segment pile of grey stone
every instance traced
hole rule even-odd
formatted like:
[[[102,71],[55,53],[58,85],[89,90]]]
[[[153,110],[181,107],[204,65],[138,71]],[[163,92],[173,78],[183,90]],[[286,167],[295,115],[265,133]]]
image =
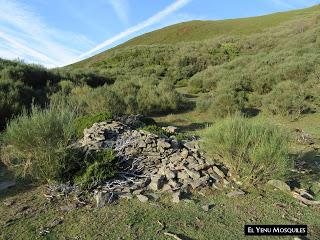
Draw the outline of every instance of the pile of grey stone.
[[[97,192],[95,196],[107,195],[108,202],[112,202],[115,197],[132,198],[135,194],[140,201],[146,201],[151,197],[146,193],[165,192],[170,192],[173,196],[173,202],[178,202],[183,194],[183,193],[204,188],[211,188],[216,189],[228,187],[232,187],[233,183],[230,179],[226,168],[206,158],[204,154],[200,151],[197,139],[178,141],[176,137],[172,134],[177,129],[173,127],[168,128],[171,136],[161,136],[139,129],[135,129],[129,125],[116,121],[95,123],[91,128],[84,130],[84,136],[79,143],[86,151],[98,151],[106,149],[113,149],[116,155],[119,172],[116,178],[108,180]]]

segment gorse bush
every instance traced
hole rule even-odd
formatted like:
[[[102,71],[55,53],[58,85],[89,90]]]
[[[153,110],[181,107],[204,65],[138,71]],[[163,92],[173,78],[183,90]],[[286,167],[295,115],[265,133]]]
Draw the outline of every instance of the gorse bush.
[[[284,175],[290,166],[290,162],[288,156],[288,144],[289,140],[287,134],[277,127],[263,121],[256,122],[252,122],[242,116],[236,115],[217,122],[211,127],[207,129],[203,135],[203,145],[206,151],[212,154],[217,154],[221,157],[221,161],[226,164],[234,175],[239,177],[245,184],[257,184],[271,179],[280,177]]]
[[[54,180],[62,180],[70,177],[69,173],[73,172],[77,168],[78,156],[78,152],[68,147],[73,142],[75,134],[73,130],[74,113],[71,110],[52,107],[42,110],[34,106],[30,114],[24,113],[20,116],[9,123],[3,135],[3,148],[1,154],[2,161],[20,177],[30,177],[39,181]]]

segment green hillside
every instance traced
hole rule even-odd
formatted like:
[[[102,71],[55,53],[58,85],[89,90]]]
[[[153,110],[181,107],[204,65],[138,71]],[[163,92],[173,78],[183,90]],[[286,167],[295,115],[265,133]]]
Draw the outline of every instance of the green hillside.
[[[200,41],[214,38],[222,35],[249,34],[262,32],[267,28],[277,26],[284,22],[315,14],[320,10],[319,6],[311,8],[280,13],[278,13],[262,16],[248,18],[213,21],[194,21],[177,24],[159,30],[144,34],[129,41],[119,46],[122,47],[142,45],[165,44],[172,44],[180,42]]]
[[[313,16],[319,12],[320,6],[318,5],[310,8],[278,13],[262,16],[238,19],[234,19],[215,21],[199,21],[199,20],[181,23],[166,27],[162,29],[147,33],[132,39],[114,48],[115,49],[120,49],[125,47],[129,47],[143,45],[174,44],[183,42],[202,41],[228,35],[247,35],[256,33],[260,33],[269,28],[278,26],[286,22],[298,19],[304,19]],[[88,62],[95,62],[105,58],[114,49],[111,49],[81,62],[79,66],[87,63]],[[78,64],[74,65],[78,67]]]

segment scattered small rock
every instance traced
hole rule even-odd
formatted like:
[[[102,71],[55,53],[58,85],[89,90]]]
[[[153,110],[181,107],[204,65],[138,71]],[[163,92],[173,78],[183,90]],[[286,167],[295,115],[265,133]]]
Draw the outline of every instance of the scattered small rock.
[[[147,196],[140,194],[135,197],[137,197],[139,201],[144,203],[148,201],[149,199]]]
[[[310,193],[303,189],[301,189],[300,192],[299,192],[301,196],[309,200],[314,200],[314,196],[310,194]]]
[[[94,197],[95,197],[96,203],[96,207],[99,208],[104,207],[106,203],[106,193],[104,193],[100,191],[96,193]]]
[[[15,200],[5,200],[4,199],[3,204],[8,207],[12,206],[15,202]]]
[[[131,193],[122,193],[124,194],[120,194],[119,197],[120,198],[124,199],[128,199],[128,200],[133,198],[133,197]]]
[[[205,212],[207,212],[213,208],[214,206],[215,205],[211,203],[209,204],[203,205],[202,208]]]
[[[181,157],[185,159],[188,157],[189,153],[189,151],[188,150],[184,148],[181,152]]]
[[[290,192],[291,190],[289,185],[284,182],[280,180],[269,180],[267,183],[267,184],[276,188],[282,191],[286,192]]]
[[[52,228],[63,223],[63,219],[59,218],[61,219],[56,219],[53,221],[52,222],[49,226],[49,228]]]
[[[168,126],[166,127],[162,127],[162,129],[169,133],[173,134],[176,133],[176,132],[178,128],[174,126]]]
[[[195,180],[199,179],[201,177],[200,173],[194,170],[189,169],[185,167],[184,168],[184,169],[191,178]]]
[[[145,191],[142,189],[137,189],[139,190],[135,190],[131,193],[134,195],[139,195]]]
[[[177,190],[179,191],[175,191],[172,196],[172,202],[175,203],[179,203],[181,199],[181,193],[182,195],[181,191]]]
[[[69,212],[75,209],[76,209],[76,205],[72,204],[74,205],[71,205],[61,206],[60,209],[62,212]]]
[[[154,201],[158,201],[160,197],[156,194],[154,193],[150,193],[148,196]]]
[[[217,166],[213,166],[212,168],[215,173],[221,178],[225,178],[225,176],[224,172],[220,170]]]
[[[239,189],[240,190],[236,190],[231,192],[226,195],[231,198],[236,197],[243,195],[245,195],[245,192]]]
[[[151,190],[156,191],[160,190],[163,186],[164,182],[164,176],[162,175],[158,175],[154,176],[151,180],[151,182],[149,186]]]
[[[50,232],[49,228],[42,228],[39,232],[40,236],[45,236],[50,233]]]

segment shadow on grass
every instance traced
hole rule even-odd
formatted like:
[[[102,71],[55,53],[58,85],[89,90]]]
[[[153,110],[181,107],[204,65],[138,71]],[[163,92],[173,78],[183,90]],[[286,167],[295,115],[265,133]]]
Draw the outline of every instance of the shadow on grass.
[[[179,127],[180,131],[183,132],[191,131],[195,131],[206,128],[206,127],[211,124],[207,122],[204,122],[200,123],[192,123],[188,125],[182,126]]]
[[[242,110],[242,112],[245,116],[250,118],[251,117],[256,117],[261,111],[260,109],[254,108],[246,108]]]
[[[10,182],[14,181],[16,182],[15,186],[2,190],[0,190],[0,200],[5,198],[14,196],[21,193],[28,191],[36,187],[30,180],[15,179],[14,175],[0,162],[0,183],[6,182]]]
[[[290,184],[294,187],[301,187],[301,185],[303,185],[318,181],[319,181],[320,177],[320,152],[317,150],[311,150],[301,154],[292,156],[294,159],[294,172],[291,173],[289,177],[291,180],[290,179]]]
[[[175,234],[177,237],[183,240],[195,240],[195,239],[188,237],[182,234]]]
[[[166,111],[159,113],[150,114],[147,116],[152,118],[155,117],[160,117],[167,116],[169,114],[181,114],[191,112],[196,108],[196,102],[192,101],[187,101],[182,103],[181,103],[177,110],[173,111]]]

